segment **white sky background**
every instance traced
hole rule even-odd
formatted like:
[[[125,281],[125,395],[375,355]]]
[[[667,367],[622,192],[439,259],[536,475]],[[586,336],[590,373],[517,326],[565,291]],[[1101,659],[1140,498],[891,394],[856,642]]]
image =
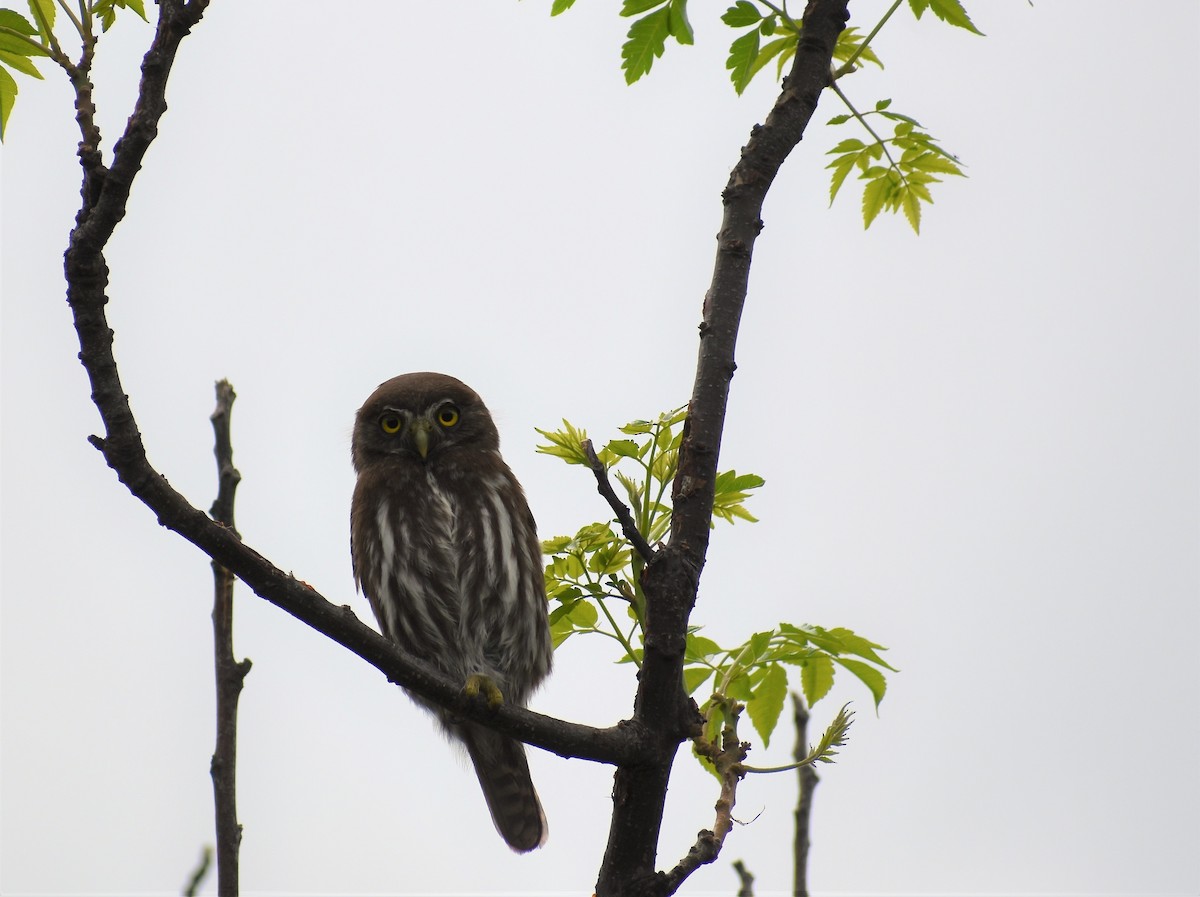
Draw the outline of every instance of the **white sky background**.
[[[847,626],[888,646],[897,674],[877,718],[865,689],[844,680],[814,710],[814,728],[852,699],[859,717],[838,765],[824,768],[814,810],[810,886],[824,894],[1195,894],[1200,888],[1200,721],[1194,648],[1200,624],[1197,4],[1182,0],[1142,8],[1107,2],[968,4],[986,39],[900,11],[876,45],[889,69],[845,82],[860,107],[890,96],[966,162],[970,178],[938,186],[920,239],[889,215],[864,234],[853,183],[828,211],[825,150],[855,130],[822,126],[840,108],[829,94],[769,197],[741,336],[722,465],[767,477],[751,506],[762,522],[717,531],[694,620],[728,644],[781,620]],[[108,254],[117,358],[153,463],[201,509],[216,494],[209,416],[217,377],[234,381],[239,528],[248,542],[366,620],[371,612],[353,589],[347,543],[352,413],[378,382],[404,370],[446,370],[476,387],[488,402],[546,537],[607,516],[587,473],[534,453],[534,430],[567,417],[604,441],[623,423],[687,401],[726,174],[777,91],[767,78],[737,99],[722,67],[730,33],[697,5],[697,48],[671,47],[646,81],[626,89],[617,66],[625,23],[608,4],[589,3],[553,21],[543,0],[433,7],[216,2],[180,51],[161,128]],[[207,560],[129,496],[85,439],[99,428],[64,298],[60,259],[78,199],[77,140],[65,78],[48,70],[47,84],[24,82],[3,150],[3,644],[1,891],[8,894],[177,893],[211,835],[211,575]],[[472,775],[421,714],[375,670],[241,588],[235,650],[255,661],[240,707],[239,802],[244,893],[591,893],[607,831],[611,769],[531,752],[552,831],[544,851],[518,858],[495,835]],[[724,855],[683,893],[734,894],[732,859],[744,858],[762,895],[789,891],[795,777],[748,779]],[[603,726],[629,714],[634,682],[601,645],[568,643],[536,709]],[[123,125],[148,27],[128,17],[101,43],[97,99],[107,150]],[[682,756],[673,778],[659,864],[671,867],[712,818],[714,783]],[[784,726],[752,763],[786,762],[792,738]],[[868,29],[885,3],[854,2],[852,23]]]

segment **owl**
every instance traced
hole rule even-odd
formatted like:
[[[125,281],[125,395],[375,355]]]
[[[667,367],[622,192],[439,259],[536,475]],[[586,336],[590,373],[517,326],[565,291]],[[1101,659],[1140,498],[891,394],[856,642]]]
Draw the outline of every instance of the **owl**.
[[[551,668],[552,654],[540,544],[522,488],[500,455],[498,431],[481,397],[459,380],[439,373],[423,372],[400,375],[380,385],[357,412],[352,439],[352,461],[357,474],[351,509],[351,551],[356,583],[368,599],[383,633],[405,651],[495,704],[502,700],[522,707]],[[410,695],[435,715],[448,735],[466,748],[497,831],[514,851],[527,852],[544,844],[548,828],[521,743]]]

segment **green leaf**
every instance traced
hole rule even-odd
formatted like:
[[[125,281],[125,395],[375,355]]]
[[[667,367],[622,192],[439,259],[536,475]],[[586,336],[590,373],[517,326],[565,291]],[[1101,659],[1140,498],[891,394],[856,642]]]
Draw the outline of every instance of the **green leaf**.
[[[830,204],[831,206],[838,192],[850,171],[853,170],[857,157],[852,154],[840,158],[828,166],[835,169],[831,178],[830,191]]]
[[[907,185],[901,188],[899,195],[906,218],[915,232],[919,235],[920,219],[921,214],[920,205],[920,199],[916,192]]]
[[[632,440],[612,440],[605,447],[607,450],[618,456],[635,458],[639,457],[640,449],[637,443]]]
[[[640,435],[649,434],[652,430],[652,423],[642,420],[635,420],[618,429],[622,432],[631,435]]]
[[[721,15],[721,20],[730,27],[737,28],[747,27],[756,24],[762,19],[762,15],[757,6],[747,0],[739,0],[735,5],[727,9],[725,13]]]
[[[844,124],[852,118],[852,114],[847,113],[834,116],[826,123],[830,126]]]
[[[879,656],[876,650],[887,650],[885,647],[856,634],[850,629],[839,627],[827,631],[827,635],[837,638],[841,645],[841,652],[854,654],[867,659],[878,665],[886,668],[895,672],[895,668],[891,666]]]
[[[743,664],[748,665],[755,663],[760,659],[769,647],[773,632],[757,632],[752,634],[745,647],[740,651],[733,652]]]
[[[92,7],[92,15],[100,19],[104,31],[108,30],[115,22],[117,8],[126,9],[131,9],[144,21],[148,21],[144,9],[143,0],[101,0]]]
[[[748,701],[752,696],[752,684],[749,675],[743,671],[733,677],[726,683],[724,693],[728,696],[740,701]]]
[[[747,81],[751,79],[776,56],[786,49],[790,48],[794,51],[798,41],[798,36],[792,33],[769,42],[760,49],[751,67]]]
[[[641,13],[659,6],[668,1],[666,0],[623,0],[622,7],[620,14],[623,17],[630,17]]]
[[[834,49],[833,58],[842,62],[846,62],[858,52],[857,60],[873,63],[883,70],[884,65],[869,45],[859,52],[863,39],[856,27],[851,26],[844,29],[839,37]]]
[[[942,154],[934,152],[929,152],[912,160],[912,166],[923,171],[943,173],[960,176],[964,176],[959,166]]]
[[[768,667],[765,675],[754,690],[753,694],[746,704],[746,709],[753,725],[763,740],[764,746],[769,746],[769,741],[779,719],[787,693],[787,674],[783,667],[777,664],[773,664]]]
[[[4,35],[0,35],[0,65],[6,65],[22,73],[41,80],[43,77],[34,64],[26,58],[27,54],[15,54],[2,44]]]
[[[871,692],[877,709],[885,694],[887,686],[885,676],[878,670],[862,661],[845,658],[835,658],[836,662],[852,673],[864,683]]]
[[[692,667],[684,669],[683,673],[685,692],[691,696],[714,672],[711,668],[705,667]]]
[[[553,647],[556,649],[568,639],[575,631],[570,619],[564,616],[553,622],[550,626]]]
[[[713,640],[692,632],[686,636],[685,661],[689,662],[711,657],[722,652],[720,646]]]
[[[720,745],[720,737],[724,722],[724,713],[720,705],[711,702],[706,708],[707,717],[705,727],[705,732],[704,737],[714,744]]]
[[[534,451],[562,458],[569,464],[588,465],[588,460],[582,448],[582,442],[587,439],[587,431],[583,429],[578,429],[564,419],[562,430],[550,431],[535,428],[536,432],[549,440],[549,445],[538,445]]]
[[[616,574],[625,569],[631,559],[631,551],[622,549],[624,542],[614,542],[596,550],[587,565],[589,570],[601,576],[608,574]]]
[[[575,0],[554,0],[552,6],[550,15],[553,17],[558,15],[571,8],[574,4]]]
[[[801,684],[805,699],[810,707],[814,705],[830,691],[834,678],[833,660],[826,654],[816,654],[807,661],[801,668]]]
[[[928,6],[938,18],[947,23],[964,29],[981,36],[985,36],[974,25],[959,0],[926,0]]]
[[[573,625],[578,629],[594,629],[599,619],[598,609],[589,601],[579,600],[571,609],[568,615]]]
[[[730,76],[736,92],[740,95],[748,84],[754,73],[753,67],[759,53],[759,33],[755,30],[749,32],[733,41],[730,47],[730,52],[726,62],[726,67],[730,72]]]
[[[22,34],[29,36],[33,36],[39,34],[39,30],[20,14],[11,9],[0,9],[0,26],[10,28]]]
[[[18,88],[16,83],[6,70],[0,67],[0,139],[2,141],[10,114],[18,92]]]
[[[662,56],[665,48],[665,42],[670,33],[669,9],[664,7],[634,22],[629,29],[628,38],[622,49],[622,66],[627,84],[632,84],[649,72],[655,58]]]
[[[563,550],[571,543],[572,536],[558,536],[550,539],[542,540],[542,550],[544,555],[553,555]]]
[[[847,138],[838,143],[835,147],[825,153],[828,154],[839,154],[859,151],[865,148],[866,144],[861,140],[857,138]]]
[[[890,194],[891,182],[886,176],[886,170],[883,175],[874,177],[866,186],[863,193],[862,206],[864,229],[868,229],[885,205]]]
[[[680,45],[694,45],[694,33],[687,14],[687,0],[670,0],[669,9],[669,32]]]

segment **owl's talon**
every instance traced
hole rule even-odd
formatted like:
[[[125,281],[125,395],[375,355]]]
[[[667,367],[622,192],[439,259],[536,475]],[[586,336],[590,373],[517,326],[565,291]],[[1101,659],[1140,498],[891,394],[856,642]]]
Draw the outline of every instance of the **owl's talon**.
[[[484,674],[473,674],[467,680],[463,688],[464,694],[471,699],[483,698],[486,702],[488,707],[493,710],[499,708],[504,702],[503,694],[494,681]]]

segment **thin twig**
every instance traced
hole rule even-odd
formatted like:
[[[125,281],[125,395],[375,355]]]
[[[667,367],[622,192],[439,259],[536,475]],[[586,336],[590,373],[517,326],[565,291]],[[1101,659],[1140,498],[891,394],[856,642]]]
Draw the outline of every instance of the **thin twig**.
[[[754,875],[748,870],[743,861],[739,859],[733,862],[732,866],[739,878],[740,885],[737,893],[737,897],[754,897],[753,887]]]
[[[597,490],[605,499],[614,512],[626,538],[641,558],[649,564],[655,552],[642,533],[638,530],[630,509],[616,494],[608,478],[606,469],[595,451],[590,438],[582,441],[582,448],[597,482]]]
[[[214,560],[214,597],[213,620],[217,718],[216,743],[210,769],[213,785],[217,849],[218,893],[223,897],[236,897],[239,889],[238,867],[242,828],[237,819],[236,792],[237,707],[244,680],[251,667],[250,659],[235,660],[233,649],[233,591],[235,578],[231,572]],[[241,475],[233,465],[231,433],[231,411],[236,395],[227,379],[216,383],[216,407],[211,417],[215,441],[214,451],[218,469],[218,494],[211,510],[212,518],[237,535],[234,523],[234,496]]]
[[[820,779],[812,763],[801,765],[798,770],[799,793],[795,815],[794,846],[794,897],[808,897],[807,880],[807,866],[810,844],[810,822],[813,792]],[[809,752],[807,735],[808,711],[801,696],[793,691],[792,698],[796,736],[794,756],[798,762],[804,760]]]
[[[702,738],[696,738],[693,742],[697,751],[712,762],[721,781],[720,795],[714,806],[716,816],[713,829],[699,831],[696,841],[687,854],[675,867],[663,876],[664,896],[674,894],[687,878],[702,865],[714,862],[719,855],[725,839],[732,828],[737,785],[744,774],[742,766],[750,745],[739,740],[736,727],[741,705],[737,704],[728,710],[719,748]]]
[[[201,886],[211,867],[213,852],[211,846],[205,845],[200,859],[196,867],[189,876],[188,881],[183,890],[183,897],[197,897]]]
[[[833,77],[834,81],[854,70],[854,65],[892,15],[902,4],[904,0],[896,0],[893,4],[881,18],[863,40],[854,53],[847,59],[845,63],[834,72]]]

